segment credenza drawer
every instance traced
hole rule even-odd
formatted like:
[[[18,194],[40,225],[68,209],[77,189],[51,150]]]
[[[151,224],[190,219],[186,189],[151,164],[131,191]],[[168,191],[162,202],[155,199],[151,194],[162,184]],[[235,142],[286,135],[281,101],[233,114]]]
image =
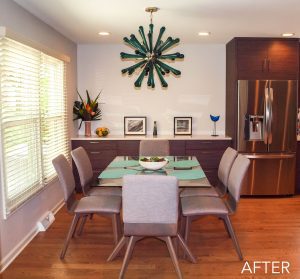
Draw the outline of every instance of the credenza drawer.
[[[138,156],[139,154],[139,145],[140,141],[138,140],[130,140],[126,141],[124,140],[122,141],[117,141],[117,151],[119,156]]]
[[[115,150],[87,150],[87,152],[92,164],[93,170],[96,170],[105,169],[117,155],[117,151]]]
[[[224,150],[193,150],[190,149],[186,150],[186,155],[191,156],[196,156],[200,164],[203,168],[218,168],[221,158],[224,152]]]
[[[92,151],[111,150],[116,150],[117,148],[117,143],[114,141],[108,141],[86,140],[82,140],[80,141],[72,141],[72,149],[74,149],[80,146],[82,146],[84,149]]]
[[[189,150],[215,150],[217,149],[224,150],[228,147],[231,146],[231,141],[223,140],[187,140],[186,143],[186,149]]]

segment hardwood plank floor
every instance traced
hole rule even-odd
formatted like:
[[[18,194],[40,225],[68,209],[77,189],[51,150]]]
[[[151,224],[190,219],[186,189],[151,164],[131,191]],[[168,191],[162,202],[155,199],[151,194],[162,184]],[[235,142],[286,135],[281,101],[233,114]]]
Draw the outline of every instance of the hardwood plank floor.
[[[270,278],[275,276],[270,273],[265,274],[263,269],[256,272],[255,276],[248,273],[240,274],[246,260],[252,265],[254,261],[290,261],[290,274],[277,275],[277,278],[300,278],[300,196],[288,198],[250,199],[242,199],[236,215],[232,217],[232,222],[244,255],[244,261],[239,261],[231,240],[228,236],[221,221],[211,217],[206,217],[194,222],[192,226],[189,246],[197,260],[197,264],[192,264],[180,258],[180,265],[184,278]],[[72,239],[64,261],[59,260],[59,256],[62,245],[71,221],[70,217],[63,208],[56,216],[56,222],[45,232],[39,233],[10,266],[1,274],[0,278],[7,279],[21,278],[26,279],[63,279],[68,278],[73,279],[86,278],[90,279],[109,278],[118,278],[123,257],[119,257],[114,261],[107,264],[106,260],[113,248],[112,230],[110,220],[97,216],[87,222],[82,236]],[[126,278],[177,278],[166,247],[162,242],[154,239],[145,239],[137,244],[126,274]]]

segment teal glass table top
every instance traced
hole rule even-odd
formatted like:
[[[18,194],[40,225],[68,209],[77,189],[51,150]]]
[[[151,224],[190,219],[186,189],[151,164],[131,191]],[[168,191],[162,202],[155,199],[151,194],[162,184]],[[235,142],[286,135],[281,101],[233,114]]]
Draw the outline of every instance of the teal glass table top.
[[[192,156],[166,156],[169,162],[164,168],[154,171],[148,170],[139,165],[139,157],[123,156],[117,156],[108,166],[105,170],[100,173],[98,177],[98,186],[115,186],[122,187],[122,177],[127,174],[140,175],[169,175],[177,177],[178,181],[179,187],[183,188],[204,187],[211,187],[209,182],[196,157]]]

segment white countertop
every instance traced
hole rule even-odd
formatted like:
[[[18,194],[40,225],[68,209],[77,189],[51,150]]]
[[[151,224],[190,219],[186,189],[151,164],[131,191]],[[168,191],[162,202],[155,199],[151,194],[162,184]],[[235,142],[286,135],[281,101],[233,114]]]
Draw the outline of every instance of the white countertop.
[[[205,135],[201,135],[183,136],[165,135],[154,137],[149,135],[145,136],[134,136],[114,135],[109,135],[105,137],[101,137],[95,136],[87,137],[80,135],[79,136],[73,137],[72,136],[71,140],[159,140],[163,139],[172,140],[230,140],[233,138],[222,135],[217,136]]]

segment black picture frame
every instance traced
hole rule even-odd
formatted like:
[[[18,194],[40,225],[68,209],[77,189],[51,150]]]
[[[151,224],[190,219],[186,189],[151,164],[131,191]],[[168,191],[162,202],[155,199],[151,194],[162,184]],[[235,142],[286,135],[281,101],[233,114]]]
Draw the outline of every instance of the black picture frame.
[[[125,116],[124,119],[124,135],[126,136],[133,135],[137,136],[137,135],[141,136],[146,135],[147,131],[147,117],[143,116]]]
[[[174,117],[174,135],[192,135],[192,117]]]

